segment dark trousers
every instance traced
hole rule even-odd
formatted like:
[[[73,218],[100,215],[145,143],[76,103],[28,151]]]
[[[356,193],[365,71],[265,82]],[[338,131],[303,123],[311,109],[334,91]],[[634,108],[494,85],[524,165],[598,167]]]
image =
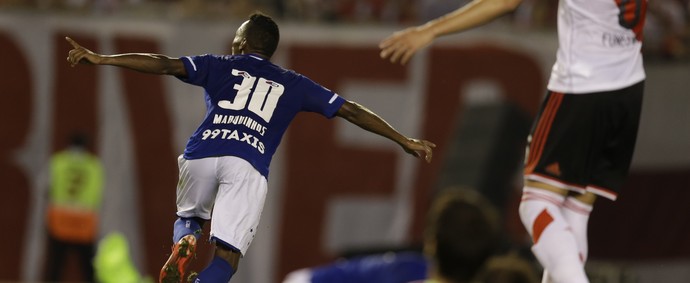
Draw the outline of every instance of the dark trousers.
[[[48,258],[46,262],[47,278],[45,279],[49,282],[57,282],[61,281],[67,260],[69,253],[77,253],[79,260],[79,266],[82,272],[83,277],[81,278],[86,282],[95,282],[93,262],[95,254],[95,247],[94,243],[76,243],[68,242],[54,238],[53,236],[49,235],[48,240]]]

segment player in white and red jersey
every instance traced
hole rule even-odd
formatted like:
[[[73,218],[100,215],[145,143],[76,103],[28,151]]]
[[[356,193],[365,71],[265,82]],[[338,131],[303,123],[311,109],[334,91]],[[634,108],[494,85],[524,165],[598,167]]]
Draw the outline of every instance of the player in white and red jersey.
[[[560,0],[558,14],[558,29],[559,49],[547,88],[548,92],[528,139],[528,153],[525,160],[523,197],[520,206],[520,217],[534,243],[532,251],[545,269],[544,282],[588,282],[583,265],[587,257],[587,224],[596,195],[615,200],[630,166],[638,129],[645,75],[641,56],[642,30],[645,20],[647,0]],[[382,58],[405,64],[411,56],[440,36],[463,31],[485,23],[515,9],[522,0],[476,0],[456,10],[422,25],[397,32],[382,41],[380,45]]]
[[[160,283],[183,282],[186,268],[193,257],[200,230],[206,220],[211,220],[211,239],[216,245],[214,260],[196,277],[195,283],[227,283],[237,270],[240,257],[245,254],[256,232],[267,191],[267,177],[271,160],[289,124],[299,112],[315,112],[327,118],[339,116],[360,127],[398,143],[407,152],[430,163],[434,144],[428,141],[409,138],[399,133],[380,117],[359,104],[346,100],[302,75],[271,63],[270,59],[277,47],[279,39],[278,25],[269,17],[256,12],[238,28],[232,47],[232,55],[207,55],[173,58],[164,55],[137,53],[132,54],[100,55],[85,48],[68,38],[73,47],[67,59],[72,66],[80,63],[123,67],[147,73],[173,75],[187,83],[203,87],[207,111],[205,118],[188,142],[183,155],[178,158],[180,172],[177,190],[177,220],[174,225],[172,254],[161,270]]]

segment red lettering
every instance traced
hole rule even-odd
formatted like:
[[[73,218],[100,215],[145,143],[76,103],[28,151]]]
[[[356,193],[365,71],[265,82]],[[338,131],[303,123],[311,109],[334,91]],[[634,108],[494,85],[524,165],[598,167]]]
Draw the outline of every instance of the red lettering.
[[[93,153],[98,153],[97,147],[98,143],[98,96],[97,79],[99,74],[98,69],[91,66],[81,66],[73,69],[66,61],[66,55],[72,47],[63,38],[68,34],[59,32],[52,38],[55,45],[53,58],[55,75],[53,100],[52,139],[52,152],[60,151],[68,146],[70,136],[77,131],[89,137],[87,148]],[[74,254],[67,254],[63,279],[73,281],[85,280],[78,257]],[[98,50],[99,48],[98,40],[93,37],[69,34],[71,37],[85,46]]]
[[[428,166],[422,166],[415,185],[416,190],[413,199],[415,203],[411,236],[414,241],[421,241],[422,232],[424,227],[424,217],[430,203],[431,190],[443,163],[443,158],[448,147],[448,142],[456,126],[454,122],[461,113],[462,105],[462,94],[458,95],[459,91],[465,84],[478,79],[495,81],[502,88],[507,100],[517,105],[531,115],[535,115],[542,95],[545,91],[544,87],[542,71],[537,62],[531,57],[515,50],[493,46],[479,46],[466,48],[451,47],[443,48],[433,48],[430,53],[426,96],[425,113],[426,117],[422,127],[424,131],[422,137],[434,141],[437,145],[435,152],[436,159]]]
[[[321,263],[333,256],[322,250],[322,236],[324,217],[328,200],[338,195],[381,196],[390,196],[395,187],[395,176],[396,152],[346,147],[338,145],[335,140],[335,129],[332,121],[309,114],[300,114],[291,126],[287,138],[287,158],[285,190],[280,244],[278,275],[282,278],[288,272],[295,269]],[[293,46],[288,50],[291,67],[326,87],[337,89],[345,79],[381,81],[405,81],[405,70],[379,59],[377,48],[344,48],[331,46],[325,47],[315,47],[311,46]],[[352,62],[367,62],[366,68]]]
[[[54,100],[54,115],[52,120],[53,138],[53,151],[58,151],[65,148],[68,144],[70,135],[76,131],[80,132],[90,137],[89,146],[90,151],[97,153],[98,137],[97,125],[99,124],[97,112],[98,106],[98,94],[97,81],[99,73],[99,69],[92,66],[81,66],[73,69],[66,61],[66,55],[72,47],[63,38],[67,35],[59,32],[54,38],[55,47],[54,60],[55,87]],[[69,35],[76,41],[95,50],[99,49],[98,40],[92,37]]]
[[[322,263],[331,256],[321,249],[322,230],[327,201],[337,195],[389,195],[395,189],[394,177],[395,153],[360,149],[345,148],[335,143],[333,123],[313,117],[298,117],[289,132],[287,142],[286,190],[284,199],[278,275],[281,279],[287,272],[295,269]],[[422,137],[437,142],[436,162],[422,166],[415,180],[413,224],[410,233],[412,241],[420,241],[424,218],[434,182],[438,177],[450,136],[455,128],[454,122],[461,111],[460,88],[475,79],[492,80],[502,87],[507,99],[515,103],[531,115],[535,115],[543,90],[542,72],[537,63],[529,56],[512,50],[496,47],[484,46],[472,48],[435,48],[431,50],[427,80],[425,115]],[[406,70],[379,59],[377,50],[368,48],[311,47],[298,46],[289,51],[290,66],[327,87],[337,87],[345,79],[368,79],[380,81],[405,81]],[[321,62],[326,62],[338,68],[325,68]],[[366,66],[350,62],[366,62]]]
[[[6,197],[0,198],[0,215],[4,215],[2,226],[6,227],[3,234],[3,242],[7,243],[3,249],[5,256],[0,269],[0,279],[12,281],[20,281],[20,273],[27,228],[29,222],[29,198],[31,190],[27,174],[16,162],[16,154],[25,145],[32,118],[32,97],[34,91],[27,58],[20,48],[7,34],[0,32],[0,60],[4,67],[0,69],[0,83],[2,87],[3,101],[0,105],[0,111],[3,121],[0,125],[0,130],[3,134],[0,140],[0,180],[2,180]]]
[[[145,273],[156,275],[169,255],[172,242],[172,224],[176,217],[175,196],[177,177],[176,152],[173,148],[172,127],[171,115],[164,90],[162,77],[122,69],[120,73],[123,79],[122,83],[126,105],[128,108],[134,142],[134,163],[137,167],[136,181],[139,189],[140,212],[145,252]],[[116,53],[141,52],[157,53],[160,49],[157,43],[148,39],[125,37],[116,37],[115,41]]]

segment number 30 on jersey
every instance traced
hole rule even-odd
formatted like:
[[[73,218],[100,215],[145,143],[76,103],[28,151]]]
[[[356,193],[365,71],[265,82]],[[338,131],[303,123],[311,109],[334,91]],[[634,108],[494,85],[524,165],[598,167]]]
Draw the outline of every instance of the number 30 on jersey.
[[[278,83],[262,78],[258,78],[258,83],[255,84],[257,78],[244,71],[233,69],[231,75],[243,78],[242,83],[234,85],[234,89],[238,91],[234,101],[222,100],[218,102],[218,106],[225,109],[236,110],[241,110],[246,108],[259,116],[267,122],[269,122],[277,105],[279,99],[284,92],[284,86]],[[251,96],[248,106],[247,102]]]

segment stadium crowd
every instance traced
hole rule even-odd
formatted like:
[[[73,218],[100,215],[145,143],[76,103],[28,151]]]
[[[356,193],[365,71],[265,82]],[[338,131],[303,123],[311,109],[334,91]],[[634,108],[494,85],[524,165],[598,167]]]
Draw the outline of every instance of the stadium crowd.
[[[370,24],[403,25],[424,22],[453,10],[467,2],[466,0],[433,0],[429,1],[401,0],[5,0],[0,2],[0,10],[15,9],[27,9],[54,12],[172,18],[177,19],[208,19],[221,20],[231,18],[239,18],[255,10],[261,10],[281,20],[296,22],[342,24]],[[648,57],[670,60],[690,60],[690,0],[650,0],[645,35],[645,51]],[[558,1],[526,0],[515,12],[503,19],[501,23],[511,25],[517,28],[543,30],[555,29],[555,18]]]

